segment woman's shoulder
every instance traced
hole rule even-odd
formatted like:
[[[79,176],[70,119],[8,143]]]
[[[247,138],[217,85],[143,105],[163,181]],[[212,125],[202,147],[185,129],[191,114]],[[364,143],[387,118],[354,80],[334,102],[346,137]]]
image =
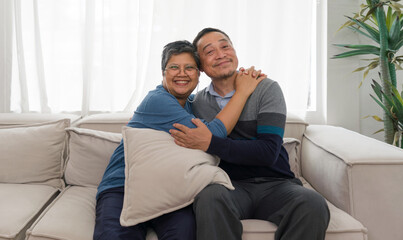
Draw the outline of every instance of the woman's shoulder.
[[[169,103],[176,100],[175,97],[168,93],[162,86],[163,85],[158,85],[157,88],[149,92],[147,95],[144,99],[145,100],[146,100],[149,102],[165,103]]]
[[[136,111],[141,112],[153,112],[164,111],[171,108],[175,106],[175,104],[178,104],[177,100],[170,94],[163,89],[162,90],[157,87],[156,89],[149,91],[142,101],[138,106]]]

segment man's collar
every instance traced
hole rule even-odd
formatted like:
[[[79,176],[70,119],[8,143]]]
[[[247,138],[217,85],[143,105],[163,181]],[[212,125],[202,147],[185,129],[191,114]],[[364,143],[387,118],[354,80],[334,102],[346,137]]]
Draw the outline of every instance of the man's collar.
[[[208,92],[213,96],[223,98],[229,98],[233,96],[235,92],[235,90],[232,91],[227,94],[223,97],[217,93],[214,89],[214,88],[212,81],[207,89],[207,93]]]

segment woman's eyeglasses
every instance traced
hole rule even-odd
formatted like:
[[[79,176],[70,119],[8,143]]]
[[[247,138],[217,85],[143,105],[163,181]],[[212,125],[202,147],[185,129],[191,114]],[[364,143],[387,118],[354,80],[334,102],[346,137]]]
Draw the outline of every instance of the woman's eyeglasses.
[[[165,70],[171,75],[175,75],[179,74],[182,70],[180,66],[178,65],[170,65],[165,68]],[[200,70],[196,67],[191,65],[187,65],[185,66],[184,67],[184,71],[186,75],[191,76],[195,75]]]

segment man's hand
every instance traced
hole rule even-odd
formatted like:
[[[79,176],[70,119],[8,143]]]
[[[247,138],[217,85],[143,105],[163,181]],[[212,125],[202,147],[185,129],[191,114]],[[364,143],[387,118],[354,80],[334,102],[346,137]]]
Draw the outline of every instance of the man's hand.
[[[192,119],[192,121],[196,126],[196,128],[189,128],[181,124],[175,123],[173,126],[179,130],[172,129],[169,131],[171,135],[174,139],[176,144],[183,147],[194,149],[199,149],[204,151],[208,151],[207,150],[211,142],[212,134],[204,123],[202,123],[200,119]]]

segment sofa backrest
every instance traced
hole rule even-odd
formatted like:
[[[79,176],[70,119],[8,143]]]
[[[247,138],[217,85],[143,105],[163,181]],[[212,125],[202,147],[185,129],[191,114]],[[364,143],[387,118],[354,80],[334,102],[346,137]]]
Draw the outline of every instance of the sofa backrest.
[[[0,127],[12,126],[25,125],[41,123],[50,122],[65,119],[69,119],[71,124],[72,124],[82,117],[78,116],[80,115],[70,114],[54,114],[48,113],[50,114],[38,113],[0,113]]]
[[[89,129],[112,132],[121,133],[122,127],[126,125],[130,120],[133,114],[131,113],[108,113],[104,114],[96,114],[85,117],[73,124],[74,127],[84,128]],[[288,113],[287,117],[284,137],[289,138],[295,138],[301,141],[302,140],[302,136],[308,124],[298,116],[291,113]]]

